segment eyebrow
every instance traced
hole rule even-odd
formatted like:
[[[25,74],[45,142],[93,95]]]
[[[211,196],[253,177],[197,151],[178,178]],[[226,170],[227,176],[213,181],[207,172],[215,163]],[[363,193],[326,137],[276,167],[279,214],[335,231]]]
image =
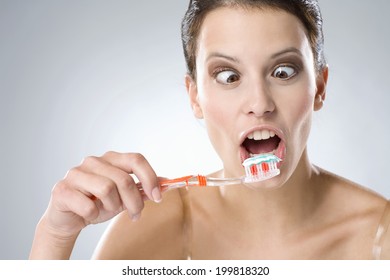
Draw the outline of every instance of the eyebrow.
[[[302,54],[300,50],[294,47],[290,47],[288,48],[287,48],[272,55],[271,58],[274,59],[285,54],[290,53],[294,53],[300,56],[302,56]]]
[[[232,56],[229,56],[219,52],[212,52],[207,56],[206,61],[207,61],[213,58],[222,58],[228,60],[232,62],[238,63],[241,61],[237,58]],[[288,48],[287,48],[271,55],[271,59],[274,59],[285,54],[290,53],[294,53],[300,56],[302,56],[302,54],[300,50],[294,47],[290,47]]]
[[[211,53],[207,56],[206,61],[210,60],[212,58],[222,58],[228,60],[232,62],[239,63],[239,59],[235,57],[230,56],[217,52],[213,52]]]

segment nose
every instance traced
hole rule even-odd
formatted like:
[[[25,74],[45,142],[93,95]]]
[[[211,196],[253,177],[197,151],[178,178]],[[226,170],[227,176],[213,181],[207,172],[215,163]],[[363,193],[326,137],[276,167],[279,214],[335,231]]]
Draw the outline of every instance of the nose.
[[[246,112],[248,115],[252,115],[258,118],[263,117],[270,114],[274,112],[276,108],[274,100],[272,94],[268,88],[262,83],[256,83],[256,86],[253,86],[247,96],[247,107]]]

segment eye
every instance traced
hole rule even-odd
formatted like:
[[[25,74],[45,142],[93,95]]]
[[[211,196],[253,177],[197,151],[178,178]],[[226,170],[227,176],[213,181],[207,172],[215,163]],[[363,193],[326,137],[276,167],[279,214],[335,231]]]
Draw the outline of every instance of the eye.
[[[276,68],[272,74],[273,77],[283,80],[287,80],[295,76],[297,73],[296,69],[294,67],[286,65],[281,65]]]
[[[215,78],[218,83],[224,84],[226,85],[234,83],[238,81],[239,81],[240,77],[235,71],[229,70],[221,70],[216,73]]]

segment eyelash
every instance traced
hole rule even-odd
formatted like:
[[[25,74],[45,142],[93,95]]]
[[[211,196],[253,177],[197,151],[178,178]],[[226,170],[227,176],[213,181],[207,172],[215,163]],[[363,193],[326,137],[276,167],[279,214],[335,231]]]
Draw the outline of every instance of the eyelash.
[[[281,64],[283,65],[278,65],[272,72],[271,76],[278,79],[283,80],[281,81],[286,81],[296,76],[298,73],[299,72],[298,68],[292,65],[286,64]],[[293,73],[288,76],[289,77],[283,78],[281,77],[277,77],[276,73],[279,69],[280,72],[287,72],[282,68],[289,68],[293,70]]]
[[[231,68],[227,67],[220,67],[213,71],[212,75],[215,80],[219,83],[224,84],[226,85],[235,83],[236,82],[240,79],[240,74],[235,70]],[[237,80],[236,80],[232,82],[224,82],[218,81],[218,76],[225,72],[231,72],[235,75],[237,76]]]
[[[227,85],[232,84],[240,80],[240,74],[235,70],[231,68],[227,67],[220,67],[216,69],[215,69],[212,74],[213,77],[218,83]],[[296,76],[299,72],[299,67],[294,66],[290,64],[280,64],[275,67],[271,73],[271,76],[282,81],[286,81],[291,79]],[[237,78],[237,79],[231,82],[226,82],[218,81],[218,77],[221,73],[225,73],[223,72],[231,72],[238,77]],[[278,77],[276,73],[279,69],[279,73],[282,72],[286,72],[284,68],[288,68],[292,69],[293,73],[284,78]]]

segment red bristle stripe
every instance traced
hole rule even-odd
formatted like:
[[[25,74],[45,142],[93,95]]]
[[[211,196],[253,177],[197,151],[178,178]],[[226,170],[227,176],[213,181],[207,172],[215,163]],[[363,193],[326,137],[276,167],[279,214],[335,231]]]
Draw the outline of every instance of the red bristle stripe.
[[[269,167],[268,163],[263,162],[261,165],[262,171],[264,172],[268,172],[269,171]]]
[[[251,173],[254,177],[255,176],[258,174],[258,170],[256,165],[254,165],[250,167],[251,171]]]

